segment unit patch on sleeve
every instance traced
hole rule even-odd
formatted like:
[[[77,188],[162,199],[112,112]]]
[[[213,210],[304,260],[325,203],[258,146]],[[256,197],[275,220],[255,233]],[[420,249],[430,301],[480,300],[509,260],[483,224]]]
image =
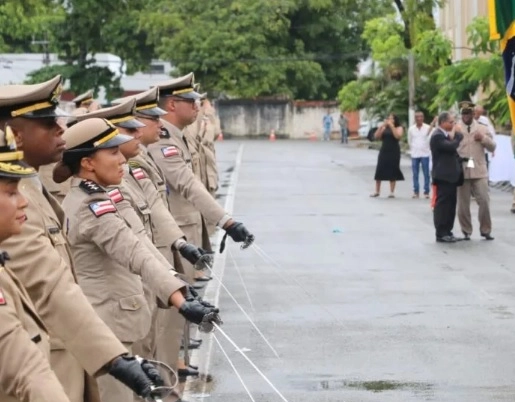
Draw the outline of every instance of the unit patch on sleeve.
[[[176,146],[170,146],[168,147],[162,148],[162,152],[165,158],[166,157],[170,157],[180,155],[180,153]]]
[[[7,302],[2,291],[2,289],[0,289],[0,305],[6,305],[7,303]]]
[[[138,167],[139,168],[131,168],[131,173],[135,179],[140,180],[144,179],[147,177],[143,169]]]
[[[95,202],[88,205],[90,209],[96,217],[99,217],[107,213],[114,213],[117,211],[115,206],[114,205],[111,200],[105,200],[107,201],[103,201]]]
[[[124,200],[124,198],[118,187],[107,192],[110,198],[115,204],[120,202]]]
[[[101,193],[105,192],[105,190],[99,186],[99,185],[94,182],[90,180],[83,180],[79,185],[79,186],[82,190],[88,194]]]

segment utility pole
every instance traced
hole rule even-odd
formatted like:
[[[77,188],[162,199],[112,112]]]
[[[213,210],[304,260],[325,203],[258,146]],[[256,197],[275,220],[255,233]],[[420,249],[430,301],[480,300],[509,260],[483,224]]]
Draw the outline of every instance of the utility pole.
[[[409,124],[410,128],[414,123],[415,107],[415,62],[413,53],[413,49],[409,49],[408,68],[408,72],[409,86],[408,90],[409,100]]]

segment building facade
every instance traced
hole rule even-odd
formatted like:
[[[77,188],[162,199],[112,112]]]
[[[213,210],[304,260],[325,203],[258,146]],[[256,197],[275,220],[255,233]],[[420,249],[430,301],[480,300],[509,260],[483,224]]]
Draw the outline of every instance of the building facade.
[[[470,46],[467,42],[467,34],[466,30],[468,25],[477,17],[488,17],[488,0],[446,0],[443,7],[435,10],[436,23],[446,36],[454,43],[453,56],[453,61],[459,61],[467,58],[471,56]]]

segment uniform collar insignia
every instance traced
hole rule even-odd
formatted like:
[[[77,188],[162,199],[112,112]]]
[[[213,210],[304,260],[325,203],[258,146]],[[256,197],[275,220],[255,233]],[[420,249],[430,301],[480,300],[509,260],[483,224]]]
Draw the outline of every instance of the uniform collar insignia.
[[[94,182],[90,180],[83,180],[79,185],[79,186],[82,190],[88,194],[100,193],[104,193],[105,191],[104,189]]]

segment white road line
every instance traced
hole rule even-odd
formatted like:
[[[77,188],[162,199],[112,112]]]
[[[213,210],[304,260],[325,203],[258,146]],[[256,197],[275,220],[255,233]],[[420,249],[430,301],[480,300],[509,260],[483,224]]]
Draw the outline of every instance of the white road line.
[[[225,202],[224,209],[227,213],[232,214],[234,206],[234,202],[239,173],[243,155],[244,144],[240,144],[236,157],[234,169],[231,175]],[[218,230],[214,247],[215,253],[214,263],[212,269],[213,271],[222,282],[223,279],[227,257],[227,251],[221,255],[219,252],[219,246],[225,233],[223,230],[219,229]],[[190,358],[193,364],[198,363],[200,373],[208,374],[208,370],[210,366],[213,347],[214,344],[212,335],[207,338],[207,353],[202,353],[195,351]],[[220,281],[209,281],[203,298],[208,301],[217,306],[219,305],[221,286]],[[187,400],[192,397],[187,383],[186,385],[183,398]],[[202,394],[206,394],[206,382],[203,383]],[[223,308],[220,313],[223,320]]]

